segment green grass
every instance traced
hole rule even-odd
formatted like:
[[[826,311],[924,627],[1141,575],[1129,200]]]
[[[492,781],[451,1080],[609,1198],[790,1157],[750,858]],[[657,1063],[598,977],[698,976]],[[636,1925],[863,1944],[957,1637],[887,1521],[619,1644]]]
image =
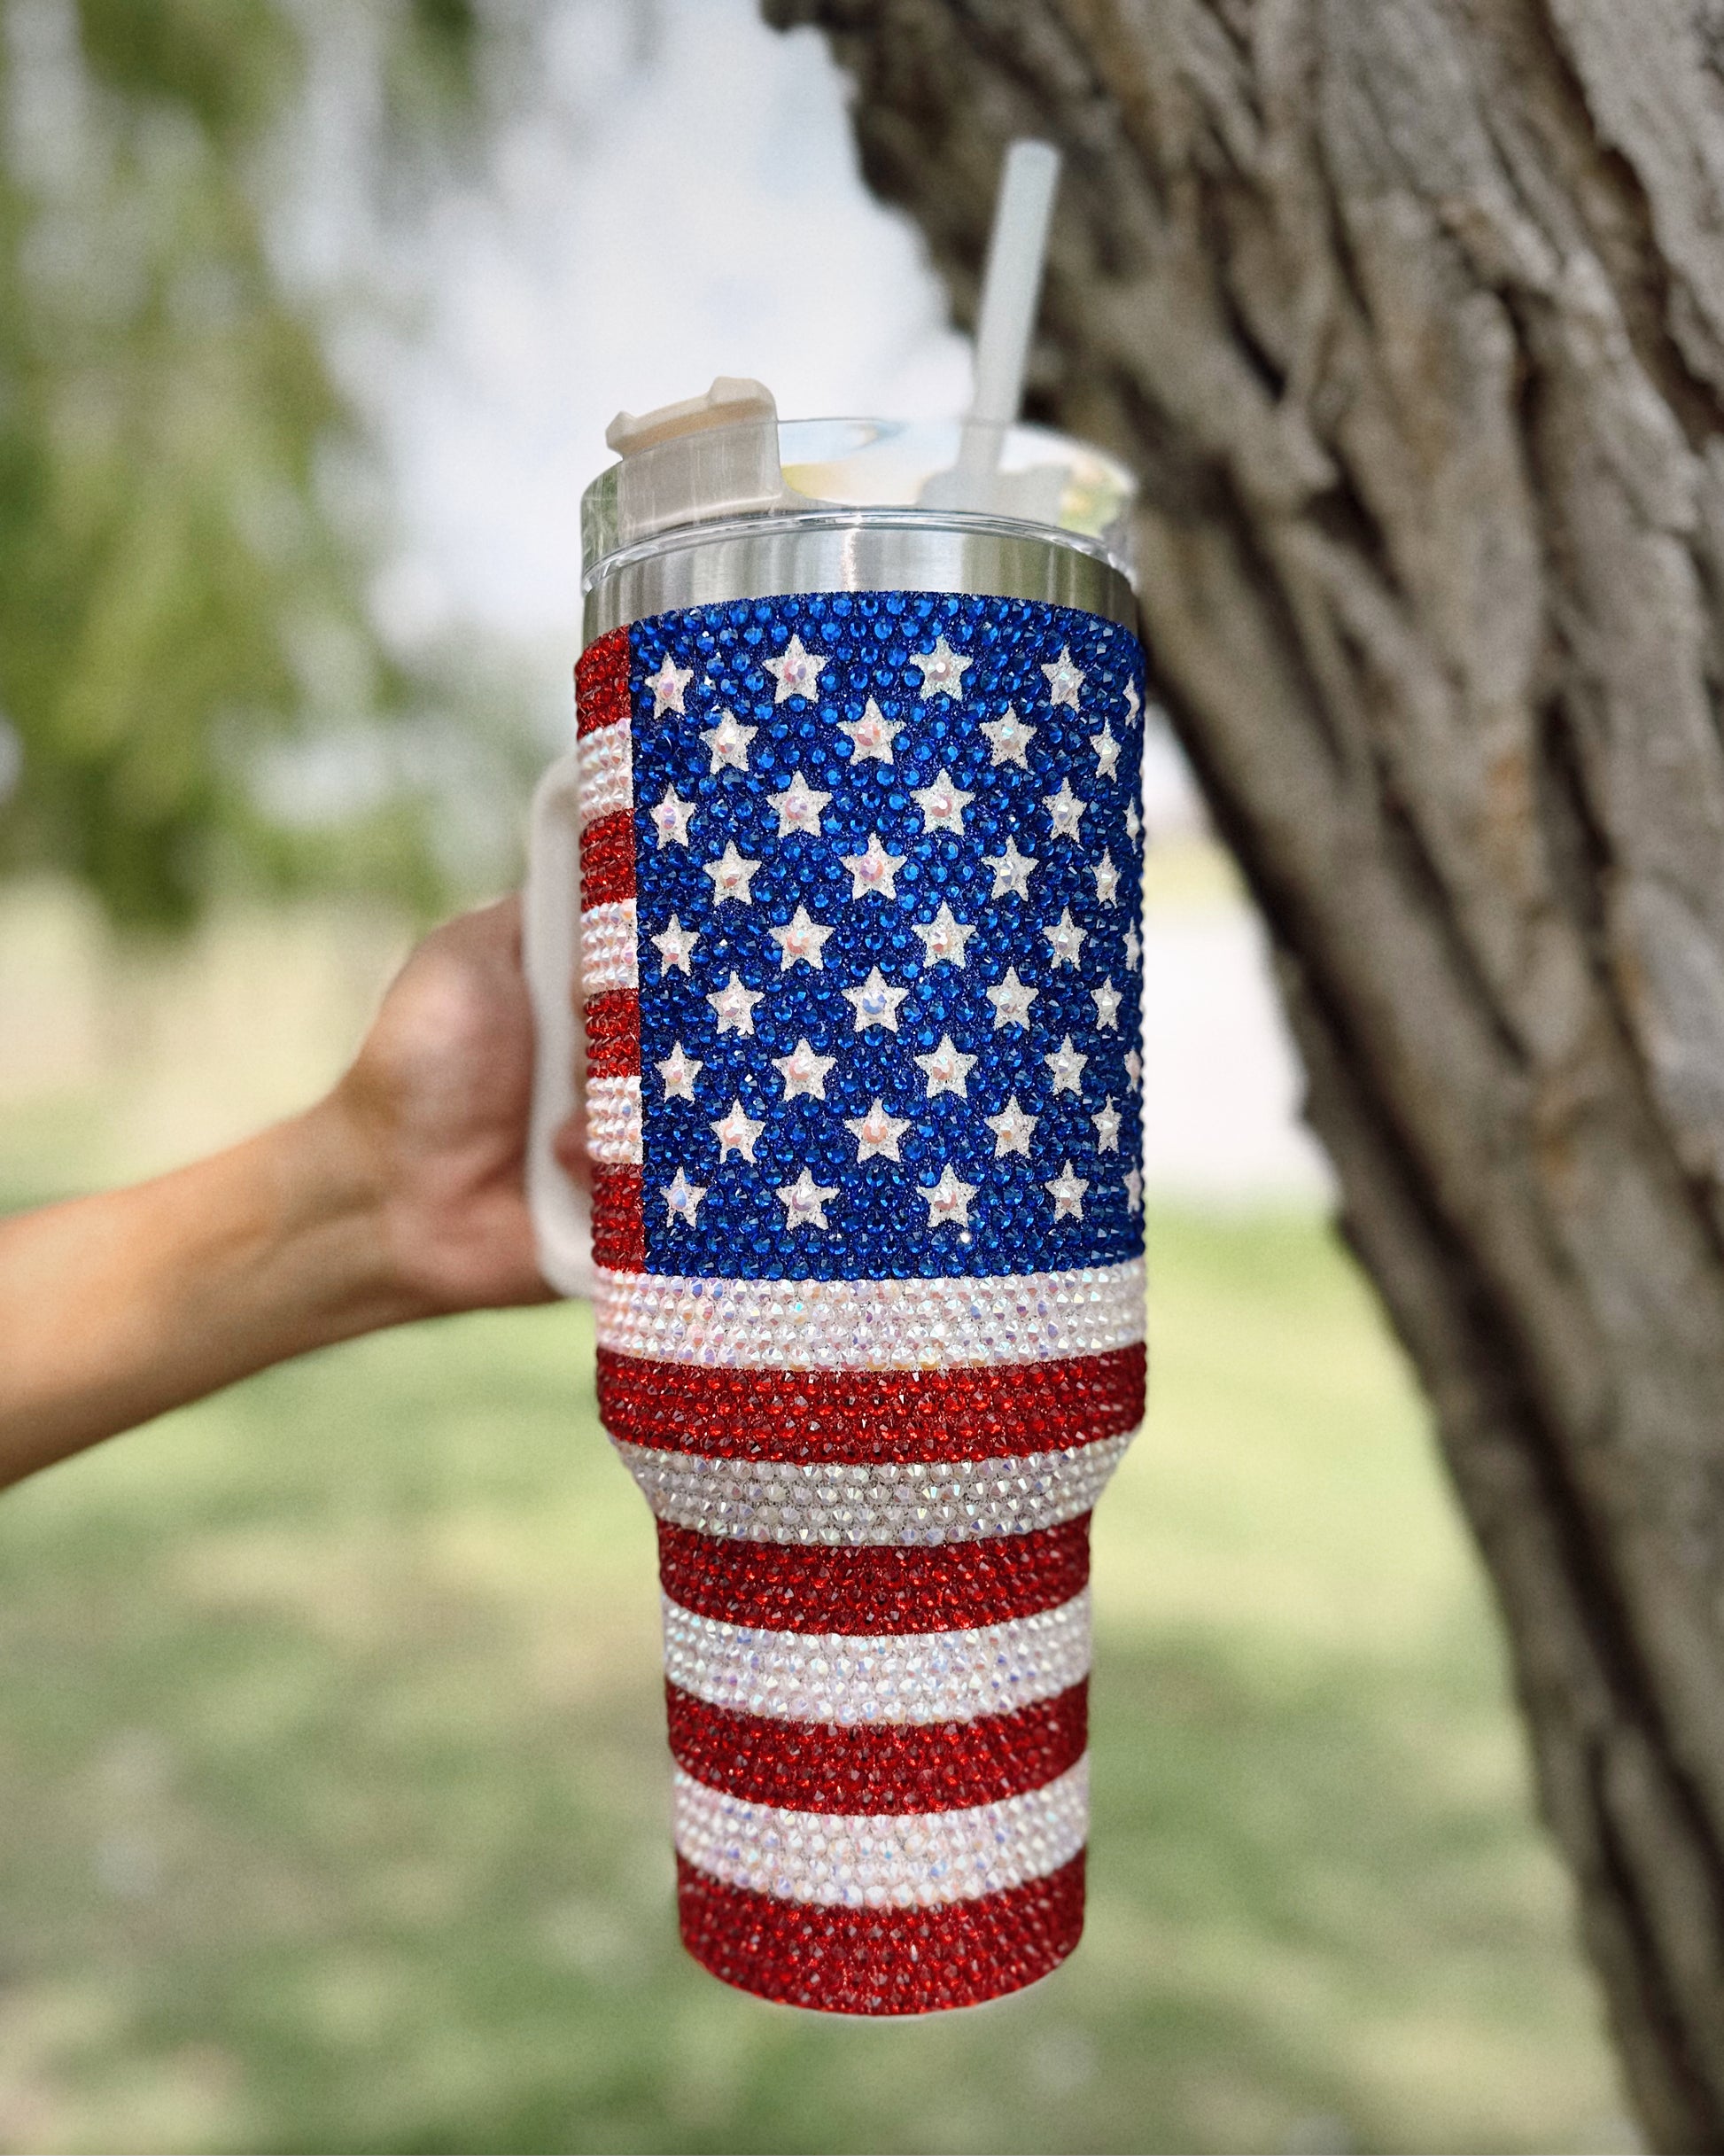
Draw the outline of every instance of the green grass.
[[[1313,1220],[1161,1218],[1153,1222],[1153,1416],[1099,1514],[1091,1905],[1088,1937],[1068,1966],[1020,1999],[915,2026],[828,2023],[732,1994],[682,1957],[673,1930],[651,1538],[646,1511],[595,1428],[586,1319],[571,1309],[476,1319],[373,1339],[280,1371],[22,1488],[0,1506],[0,2146],[14,2150],[1526,2150],[1622,2145],[1626,2131],[1572,1934],[1567,1888],[1534,1825],[1493,1623],[1403,1373],[1352,1272]]]

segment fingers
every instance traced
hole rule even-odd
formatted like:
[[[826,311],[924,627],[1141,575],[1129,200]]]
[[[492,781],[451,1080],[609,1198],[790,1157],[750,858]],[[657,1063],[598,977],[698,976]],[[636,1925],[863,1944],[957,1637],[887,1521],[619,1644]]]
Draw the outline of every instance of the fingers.
[[[491,966],[503,964],[518,976],[521,965],[522,910],[519,894],[512,894],[450,920],[426,938],[426,945],[436,945],[442,953]],[[552,1153],[564,1173],[582,1188],[591,1190],[592,1178],[584,1107],[579,1104],[554,1133]]]
[[[434,946],[440,950],[487,962],[499,962],[516,971],[520,971],[522,946],[521,905],[518,894],[511,894],[454,917],[431,932],[419,947]]]

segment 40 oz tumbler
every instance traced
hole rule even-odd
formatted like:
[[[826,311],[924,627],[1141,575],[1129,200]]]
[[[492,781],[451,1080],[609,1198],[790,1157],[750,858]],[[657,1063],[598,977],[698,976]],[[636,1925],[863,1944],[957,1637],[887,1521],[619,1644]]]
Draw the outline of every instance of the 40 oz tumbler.
[[[1123,553],[1130,479],[1098,451],[1032,429],[1009,429],[964,480],[959,426],[780,422],[757,386],[720,383],[709,398],[612,432],[622,455],[583,502],[586,645],[577,671],[578,745],[540,789],[529,896],[529,958],[542,1047],[531,1185],[547,1275],[595,1304],[602,1419],[657,1518],[680,1925],[688,1950],[718,1977],[761,1996],[834,2012],[896,2015],[973,2004],[1039,1979],[1076,1945],[1084,1903],[1090,1512],[1142,1416],[1145,1375],[1139,1062],[1142,665]],[[592,1210],[551,1156],[551,1133],[584,1100]]]

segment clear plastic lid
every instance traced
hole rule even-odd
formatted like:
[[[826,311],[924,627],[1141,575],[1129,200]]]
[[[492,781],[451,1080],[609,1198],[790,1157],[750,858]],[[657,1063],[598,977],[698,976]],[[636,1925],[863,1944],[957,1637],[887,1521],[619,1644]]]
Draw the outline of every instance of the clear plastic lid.
[[[696,527],[746,518],[827,521],[851,511],[882,510],[959,528],[973,522],[1052,534],[1130,575],[1130,524],[1136,484],[1126,467],[1089,444],[1030,425],[983,426],[974,421],[904,422],[876,419],[778,420],[763,392],[762,406],[735,405],[736,418],[661,431],[637,422],[642,439],[593,482],[582,497],[583,584],[588,590],[617,559],[659,544],[686,545]]]

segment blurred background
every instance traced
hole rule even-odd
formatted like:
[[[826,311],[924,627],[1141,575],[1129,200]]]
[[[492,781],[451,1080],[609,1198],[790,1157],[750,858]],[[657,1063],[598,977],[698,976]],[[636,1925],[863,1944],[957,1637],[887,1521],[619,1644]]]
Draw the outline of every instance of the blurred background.
[[[1253,922],[1165,737],[1145,780],[1152,1415],[1098,1517],[1093,1871],[1084,1947],[1032,1994],[920,2026],[834,2025],[733,1995],[683,1958],[675,1939],[649,1520],[592,1416],[589,1327],[576,1308],[478,1318],[366,1341],[276,1372],[20,1489],[0,1509],[0,2150],[1522,2150],[1630,2147],[1559,1871],[1535,1825],[1494,1622],[1402,1364],[1326,1223],[1328,1173],[1296,1120],[1298,1087]],[[567,736],[579,622],[578,503],[612,413],[695,393],[719,371],[765,378],[786,413],[952,414],[967,400],[968,359],[910,230],[861,188],[836,72],[812,36],[776,37],[727,0],[0,0],[0,1210],[159,1170],[307,1102],[341,1068],[394,963],[430,918],[512,883],[532,775]]]

